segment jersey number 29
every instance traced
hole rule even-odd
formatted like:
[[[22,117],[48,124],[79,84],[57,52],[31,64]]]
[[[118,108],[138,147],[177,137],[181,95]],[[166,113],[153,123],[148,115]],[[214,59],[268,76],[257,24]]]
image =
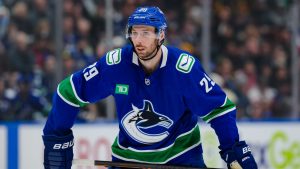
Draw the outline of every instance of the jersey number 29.
[[[94,66],[98,63],[96,61],[95,63],[89,66],[83,70],[84,74],[84,77],[86,81],[87,81],[94,77],[99,73],[96,67]]]

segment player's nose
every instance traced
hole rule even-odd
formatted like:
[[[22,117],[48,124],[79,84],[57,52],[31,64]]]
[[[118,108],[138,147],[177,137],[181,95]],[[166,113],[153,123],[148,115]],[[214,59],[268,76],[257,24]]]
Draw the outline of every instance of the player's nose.
[[[136,40],[135,42],[135,46],[139,47],[143,45],[143,41],[141,40]]]
[[[136,42],[140,44],[142,44],[143,40],[144,42],[144,37],[140,35],[138,35],[135,39]]]

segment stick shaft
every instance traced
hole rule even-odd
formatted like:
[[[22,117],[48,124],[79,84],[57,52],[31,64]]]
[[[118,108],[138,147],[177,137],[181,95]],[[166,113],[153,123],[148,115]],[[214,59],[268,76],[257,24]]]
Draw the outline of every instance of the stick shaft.
[[[154,164],[140,163],[122,162],[103,161],[97,160],[96,160],[77,159],[73,160],[73,162],[74,165],[94,166],[104,166],[109,167],[132,168],[136,168],[155,169],[202,169],[200,168],[193,167],[179,166],[170,165]]]

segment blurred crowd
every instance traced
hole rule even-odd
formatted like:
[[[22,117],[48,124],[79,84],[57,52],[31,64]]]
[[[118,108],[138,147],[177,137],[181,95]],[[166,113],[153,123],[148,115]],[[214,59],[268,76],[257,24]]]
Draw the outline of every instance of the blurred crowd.
[[[63,51],[61,57],[55,56],[55,45],[54,41],[55,25],[55,1],[41,0],[0,0],[0,121],[27,120],[44,120],[51,108],[51,101],[53,93],[56,89],[56,67],[58,59],[62,59],[64,72],[63,77],[96,61],[109,49],[105,39],[105,0],[63,0],[63,21],[62,25],[63,37]],[[226,92],[231,100],[238,105],[238,118],[247,119],[289,118],[291,114],[291,74],[290,70],[291,62],[291,34],[288,26],[289,8],[288,1],[258,0],[219,0],[212,3],[211,32],[211,63],[212,71],[211,76]],[[201,0],[174,0],[170,1],[152,0],[113,0],[114,11],[113,13],[114,37],[110,40],[115,48],[127,44],[124,33],[128,17],[138,5],[152,5],[159,6],[164,12],[168,19],[167,45],[174,45],[190,52],[201,60],[201,32],[203,21],[203,12]],[[100,102],[88,106],[82,109],[79,118],[86,120],[93,120],[106,117],[104,104]]]

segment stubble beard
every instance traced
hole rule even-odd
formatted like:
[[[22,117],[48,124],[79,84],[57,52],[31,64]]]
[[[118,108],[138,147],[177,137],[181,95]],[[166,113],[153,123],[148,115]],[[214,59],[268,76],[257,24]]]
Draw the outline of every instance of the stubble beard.
[[[135,48],[135,50],[138,56],[141,60],[146,60],[153,57],[153,54],[158,53],[156,52],[157,48],[154,46],[152,46],[148,48],[142,45],[137,45]],[[142,50],[137,50],[139,49],[144,49]]]
[[[146,60],[152,57],[153,57],[154,52],[150,51],[140,51],[142,52],[137,52],[138,57],[143,60]],[[157,49],[152,49],[153,51]]]

